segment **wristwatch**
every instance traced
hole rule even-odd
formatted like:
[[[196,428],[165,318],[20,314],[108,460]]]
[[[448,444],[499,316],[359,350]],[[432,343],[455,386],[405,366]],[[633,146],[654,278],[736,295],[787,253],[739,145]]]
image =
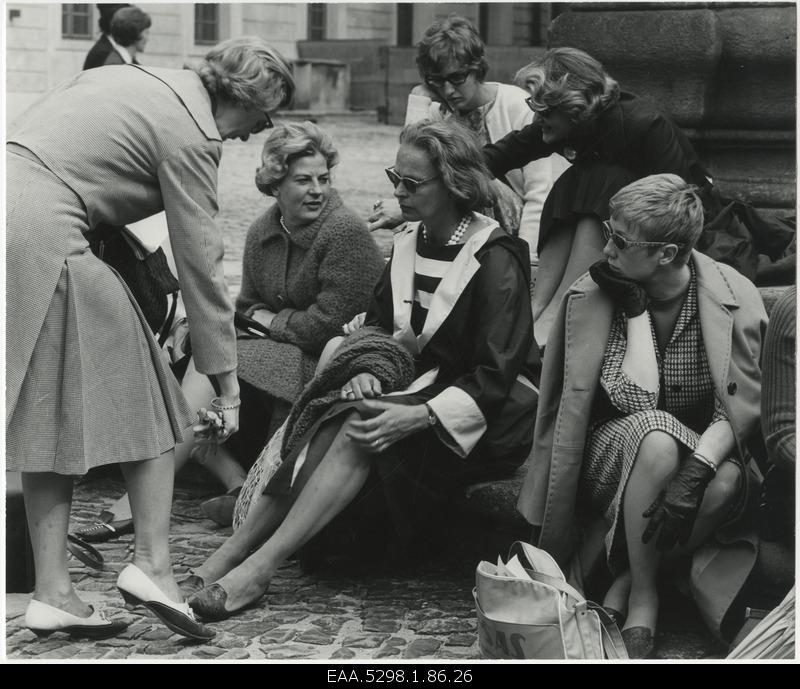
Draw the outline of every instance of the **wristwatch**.
[[[428,412],[428,425],[431,427],[435,426],[438,422],[438,418],[430,405],[426,403],[425,405]]]

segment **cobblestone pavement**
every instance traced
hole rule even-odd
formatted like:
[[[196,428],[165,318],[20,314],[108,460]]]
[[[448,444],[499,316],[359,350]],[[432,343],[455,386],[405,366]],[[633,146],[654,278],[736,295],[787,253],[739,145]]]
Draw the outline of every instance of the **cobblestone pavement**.
[[[126,609],[115,587],[116,575],[132,557],[133,536],[98,546],[106,561],[106,571],[94,573],[75,561],[72,573],[81,597],[132,623],[120,637],[96,642],[73,642],[59,633],[43,641],[21,626],[29,595],[13,594],[6,597],[6,652],[9,659],[313,659],[383,659],[387,662],[406,659],[478,659],[474,605],[471,594],[478,559],[493,559],[502,550],[477,544],[474,534],[467,530],[455,535],[439,554],[414,567],[381,571],[355,562],[333,563],[309,574],[295,561],[287,562],[258,606],[213,627],[218,635],[208,644],[190,642],[172,634],[143,609]],[[320,124],[331,133],[342,157],[333,181],[346,203],[366,218],[376,198],[392,196],[383,169],[393,163],[399,129],[362,120],[322,120]],[[246,142],[226,142],[220,172],[220,224],[226,238],[226,277],[233,297],[239,291],[242,248],[247,227],[272,203],[256,190],[252,180],[264,138],[262,134]],[[182,573],[201,562],[230,533],[204,518],[199,509],[199,499],[214,494],[214,488],[190,475],[180,477],[176,488],[171,539],[176,573]],[[710,640],[692,607],[679,597],[663,606],[659,655],[664,658],[720,657],[724,650]],[[73,507],[73,525],[91,521],[123,491],[122,483],[103,477],[78,484]],[[375,237],[387,254],[390,233],[382,232]]]
[[[99,641],[73,641],[59,633],[41,641],[21,624],[29,595],[6,595],[6,654],[12,660],[65,659],[88,660],[153,659],[286,660],[290,659],[365,660],[470,660],[479,658],[474,605],[471,594],[475,567],[480,558],[494,559],[498,552],[478,543],[474,533],[462,531],[436,555],[415,566],[388,570],[352,560],[330,561],[309,573],[293,560],[280,569],[265,597],[254,607],[226,621],[210,625],[218,633],[210,643],[194,643],[171,633],[143,608],[126,607],[114,585],[119,572],[132,557],[133,535],[98,545],[107,567],[98,573],[71,559],[73,580],[83,599],[130,623],[128,629],[118,637]],[[215,493],[209,483],[197,480],[199,470],[192,470],[177,483],[170,540],[176,573],[180,574],[197,565],[230,534],[230,529],[217,527],[199,511],[200,500]],[[710,639],[690,605],[679,597],[664,604],[659,658],[718,658],[725,652]],[[73,528],[91,521],[123,491],[122,482],[103,477],[77,484],[73,509]]]

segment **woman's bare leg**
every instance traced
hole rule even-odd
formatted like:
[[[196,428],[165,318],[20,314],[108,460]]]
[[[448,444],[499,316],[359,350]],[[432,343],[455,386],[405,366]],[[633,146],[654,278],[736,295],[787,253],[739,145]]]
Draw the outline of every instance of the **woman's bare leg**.
[[[133,513],[135,536],[135,545],[133,563],[153,581],[167,597],[176,602],[183,600],[173,576],[169,547],[169,534],[174,474],[173,452],[168,452],[155,459],[138,462],[124,463],[120,465],[126,480]]]
[[[227,594],[226,610],[235,610],[248,604],[261,596],[280,565],[349,505],[361,489],[368,477],[371,464],[371,458],[346,437],[350,420],[359,416],[353,411],[342,425],[328,451],[299,494],[296,501],[279,527],[263,546],[218,581]]]
[[[34,599],[81,617],[88,617],[91,613],[91,608],[79,599],[71,583],[67,562],[67,539],[74,477],[50,473],[34,473],[22,472],[22,481],[27,521],[31,539],[35,570],[35,584]]]
[[[538,345],[545,344],[554,321],[562,298],[572,283],[590,268],[591,264],[603,258],[602,250],[605,245],[600,221],[596,217],[585,216],[579,220],[571,237],[571,242],[566,258],[560,253],[552,258],[563,263],[559,281],[552,287],[556,274],[552,273],[552,282],[548,281],[549,299],[543,301],[547,294],[541,296],[536,293],[539,288],[539,276],[542,270],[549,271],[551,266],[545,263],[547,256],[543,250],[536,285],[534,291],[534,334]],[[565,250],[562,243],[558,248],[559,253]],[[555,235],[548,244],[555,240]]]
[[[203,407],[208,407],[215,394],[212,386],[206,375],[198,373],[191,358],[190,360],[181,387],[191,409],[197,410]],[[236,460],[220,447],[213,461],[199,462],[211,473],[221,481],[227,491],[243,484],[246,474]],[[174,453],[174,471],[176,475],[185,466],[196,444],[190,427],[184,431],[185,440],[176,445]],[[128,494],[124,493],[110,508],[116,520],[131,519],[131,508]]]
[[[306,467],[302,467],[295,480],[295,489],[291,495],[282,496],[270,495],[260,495],[249,513],[245,521],[201,567],[193,569],[193,573],[201,577],[206,585],[216,581],[244,561],[254,549],[260,546],[275,532],[291,508],[294,497],[303,489],[311,475]],[[321,426],[310,442],[309,455],[318,456],[325,454],[336,437],[344,420],[340,417],[332,419]]]
[[[656,585],[656,579],[661,557],[656,548],[657,537],[652,539],[646,544],[642,543],[642,535],[649,521],[642,516],[678,469],[682,446],[669,434],[659,431],[654,431],[647,434],[642,441],[623,496],[624,522],[631,577],[631,589],[628,602],[628,613],[624,628],[642,626],[655,631],[657,621],[659,600]]]
[[[342,336],[337,336],[330,339],[326,344],[319,358],[315,371],[315,375],[321,371],[332,357],[336,350],[345,338]]]

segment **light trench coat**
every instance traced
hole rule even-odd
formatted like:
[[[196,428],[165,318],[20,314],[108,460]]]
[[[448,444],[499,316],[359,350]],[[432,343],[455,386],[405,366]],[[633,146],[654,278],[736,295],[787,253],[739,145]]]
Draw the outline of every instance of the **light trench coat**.
[[[586,273],[572,285],[562,301],[545,353],[531,462],[518,502],[518,509],[529,522],[540,529],[538,544],[565,566],[575,553],[582,532],[576,518],[576,499],[593,400],[599,384],[602,362],[616,306]],[[717,395],[723,403],[735,435],[737,455],[746,458],[746,446],[759,431],[761,378],[760,355],[768,318],[757,288],[733,269],[694,251],[692,255],[697,275],[699,319],[711,374]],[[725,525],[711,542],[694,553],[692,572],[692,590],[708,626],[717,631],[723,617],[754,565],[758,546],[753,523],[745,517],[757,495],[758,476],[748,469],[746,506],[738,518]]]

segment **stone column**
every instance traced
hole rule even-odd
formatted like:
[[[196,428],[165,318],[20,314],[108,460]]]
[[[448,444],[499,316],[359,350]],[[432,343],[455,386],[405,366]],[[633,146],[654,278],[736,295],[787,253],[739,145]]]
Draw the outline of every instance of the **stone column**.
[[[582,5],[557,17],[550,29],[549,46],[575,46],[598,58],[623,89],[649,98],[688,132],[702,160],[725,195],[741,198],[761,208],[783,209],[795,207],[795,113],[796,7],[788,3],[618,3],[607,5],[598,4]]]

